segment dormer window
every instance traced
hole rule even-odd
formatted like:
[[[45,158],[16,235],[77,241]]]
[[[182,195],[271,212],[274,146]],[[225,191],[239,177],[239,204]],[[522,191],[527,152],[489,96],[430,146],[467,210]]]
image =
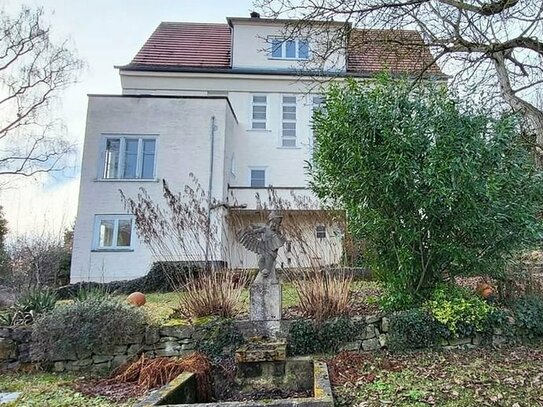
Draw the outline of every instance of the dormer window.
[[[268,40],[271,45],[270,54],[270,59],[304,60],[309,59],[309,45],[307,39],[288,39],[276,37],[272,37]]]

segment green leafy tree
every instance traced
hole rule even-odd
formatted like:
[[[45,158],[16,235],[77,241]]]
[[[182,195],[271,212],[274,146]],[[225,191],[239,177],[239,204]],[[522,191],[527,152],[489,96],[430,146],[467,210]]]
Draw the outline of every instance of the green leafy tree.
[[[541,172],[535,169],[529,149],[520,143],[516,118],[512,116],[495,119],[467,107],[450,97],[444,87],[433,84],[414,84],[382,76],[370,84],[351,81],[345,86],[332,86],[327,94],[325,108],[315,113],[315,146],[311,172],[313,189],[322,200],[345,208],[351,233],[367,241],[367,257],[371,268],[384,284],[394,307],[407,307],[426,298],[438,282],[456,275],[499,275],[511,257],[520,249],[536,245],[542,236],[542,224],[537,218],[543,199],[543,181]]]

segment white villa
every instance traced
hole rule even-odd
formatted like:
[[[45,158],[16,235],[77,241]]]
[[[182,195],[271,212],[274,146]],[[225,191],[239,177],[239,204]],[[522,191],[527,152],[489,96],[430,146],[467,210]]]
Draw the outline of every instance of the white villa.
[[[256,257],[240,247],[235,238],[237,231],[227,220],[235,215],[246,224],[260,218],[261,207],[257,204],[256,193],[266,202],[269,186],[281,197],[291,200],[293,195],[312,197],[307,185],[305,163],[311,156],[312,136],[311,119],[313,111],[321,102],[321,84],[347,77],[367,78],[383,69],[401,72],[419,71],[424,62],[408,55],[398,55],[378,45],[351,51],[348,46],[341,47],[327,59],[318,77],[314,75],[317,68],[310,62],[315,47],[310,37],[284,37],[286,20],[264,19],[253,13],[251,18],[227,18],[227,24],[162,22],[129,64],[118,67],[122,86],[122,95],[89,95],[78,210],[74,234],[71,282],[125,280],[145,275],[156,258],[137,236],[134,217],[126,211],[119,191],[130,197],[136,197],[142,187],[159,202],[162,197],[162,180],[166,180],[172,191],[182,191],[194,175],[210,195],[222,204],[209,210],[224,229],[223,243],[228,250],[212,250],[212,260],[226,263],[231,267],[256,268]],[[325,264],[338,264],[342,255],[342,232],[340,226],[319,222],[318,209],[292,208],[293,219],[298,219],[304,228],[307,241],[315,248],[301,263],[317,260]],[[279,252],[278,266],[289,267],[299,266],[301,261],[293,259],[291,244],[286,244]],[[444,78],[438,68],[434,66],[425,74]],[[416,32],[403,32],[410,35],[420,39]],[[384,32],[376,31],[371,34],[379,37]],[[431,54],[426,51],[424,58],[431,60]],[[344,24],[331,22],[330,28]]]

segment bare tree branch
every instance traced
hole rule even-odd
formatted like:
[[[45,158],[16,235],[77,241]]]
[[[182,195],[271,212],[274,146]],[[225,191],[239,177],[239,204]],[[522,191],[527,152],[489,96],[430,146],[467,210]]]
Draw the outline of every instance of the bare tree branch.
[[[76,81],[76,77],[83,65],[82,61],[75,56],[67,41],[56,43],[50,39],[50,27],[44,23],[44,13],[42,9],[33,9],[22,7],[19,14],[12,16],[0,11],[0,175],[13,175],[30,176],[40,173],[61,169],[63,156],[74,151],[74,146],[63,138],[64,128],[61,121],[52,114],[57,99],[65,89]]]

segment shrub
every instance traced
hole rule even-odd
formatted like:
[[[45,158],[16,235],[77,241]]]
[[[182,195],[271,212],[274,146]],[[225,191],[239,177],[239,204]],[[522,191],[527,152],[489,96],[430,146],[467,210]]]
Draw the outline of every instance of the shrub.
[[[210,271],[202,273],[198,276],[189,276],[185,281],[184,285],[179,288],[181,296],[178,311],[181,315],[187,318],[194,318],[206,316],[218,316],[224,318],[232,318],[240,311],[242,293],[247,281],[245,274],[236,273],[228,269],[220,271]]]
[[[391,350],[398,351],[433,347],[439,344],[440,339],[446,329],[433,318],[426,310],[420,309],[411,309],[393,314],[390,318],[390,323],[388,345]]]
[[[472,335],[476,332],[482,332],[484,328],[492,307],[481,298],[470,292],[457,286],[451,285],[441,285],[433,291],[430,300],[426,302],[425,306],[436,320],[447,328],[451,336],[458,337],[464,337]]]
[[[76,292],[71,299],[75,302],[84,302],[92,300],[103,300],[111,298],[111,294],[102,286],[81,286]]]
[[[501,271],[518,250],[537,246],[541,238],[543,225],[539,218],[543,192],[543,179],[519,133],[518,119],[511,115],[497,119],[450,97],[445,88],[431,84],[417,84],[384,76],[369,84],[353,80],[344,85],[331,86],[326,96],[325,107],[314,112],[315,143],[310,170],[312,188],[320,199],[346,211],[347,223],[353,237],[367,241],[365,256],[372,271],[384,283],[386,291],[406,294],[421,304],[446,274],[450,276],[486,275],[493,277]]]
[[[288,350],[291,355],[306,355],[316,353],[326,353],[337,352],[342,345],[352,340],[357,333],[362,331],[364,324],[354,321],[350,318],[344,316],[324,321],[320,324],[310,320],[297,320],[293,322],[290,328],[288,340]]]
[[[52,311],[55,307],[57,299],[55,292],[48,289],[33,288],[28,290],[19,297],[14,304],[6,313],[1,316],[0,323],[7,325],[21,325],[32,324],[39,315]]]
[[[234,352],[236,348],[244,342],[244,338],[236,327],[231,319],[216,318],[200,326],[201,334],[197,343],[196,346],[198,350],[213,359],[218,359],[225,354],[230,354]]]
[[[56,355],[102,353],[107,353],[116,345],[125,343],[143,333],[147,324],[146,314],[141,310],[112,299],[103,300],[91,299],[90,300],[57,306],[53,311],[38,319],[34,325],[32,336],[37,353],[43,360],[48,360]]]
[[[517,329],[521,332],[518,332],[531,338],[543,336],[543,297],[539,296],[526,296],[515,301],[512,306],[512,309],[516,323]]]
[[[286,275],[294,287],[299,297],[299,307],[305,317],[309,317],[319,322],[340,316],[348,314],[350,310],[350,286],[353,279],[353,274],[345,270],[338,271],[334,271],[322,269],[297,269],[294,271],[288,271]]]

